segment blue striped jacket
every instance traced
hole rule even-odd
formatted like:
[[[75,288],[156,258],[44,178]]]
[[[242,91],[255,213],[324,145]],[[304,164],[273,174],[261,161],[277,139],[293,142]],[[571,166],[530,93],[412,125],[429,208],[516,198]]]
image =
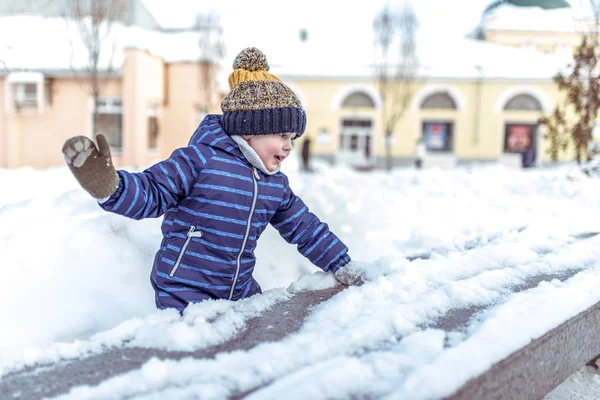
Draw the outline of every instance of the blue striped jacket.
[[[273,175],[267,175],[253,167],[245,158],[237,145],[222,129],[219,115],[209,115],[202,122],[193,135],[187,147],[176,149],[167,160],[158,163],[140,173],[130,173],[119,169],[120,180],[119,189],[101,207],[106,210],[134,219],[151,218],[164,215],[161,229],[163,236],[160,248],[155,257],[151,277],[157,307],[184,309],[188,304],[208,299],[223,299],[238,300],[261,292],[260,286],[253,278],[257,240],[270,222],[287,242],[296,244],[299,252],[324,271],[334,271],[350,261],[347,248],[325,223],[321,222],[291,190],[286,176],[280,172]]]

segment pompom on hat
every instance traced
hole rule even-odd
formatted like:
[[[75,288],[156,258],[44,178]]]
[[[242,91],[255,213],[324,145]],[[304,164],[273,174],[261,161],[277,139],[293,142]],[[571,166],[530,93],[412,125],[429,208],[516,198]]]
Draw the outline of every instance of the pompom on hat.
[[[256,135],[290,133],[296,133],[296,137],[302,136],[306,126],[306,115],[300,102],[293,92],[274,75],[269,73],[269,66],[264,54],[256,48],[252,47],[245,49],[236,56],[233,65],[234,70],[229,77],[229,83],[230,91],[220,104],[223,112],[222,125],[226,133],[230,135]]]

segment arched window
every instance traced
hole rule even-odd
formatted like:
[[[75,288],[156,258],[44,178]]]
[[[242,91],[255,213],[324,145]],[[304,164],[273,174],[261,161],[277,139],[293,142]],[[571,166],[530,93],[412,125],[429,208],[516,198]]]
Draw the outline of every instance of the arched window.
[[[542,107],[540,101],[532,95],[522,93],[514,96],[507,101],[504,107],[504,110],[510,110],[533,111],[542,111]]]
[[[426,97],[421,103],[421,109],[456,109],[457,107],[456,103],[452,97],[446,92],[436,92]]]
[[[372,98],[366,93],[357,91],[350,94],[345,98],[342,104],[342,108],[375,108],[376,106]]]

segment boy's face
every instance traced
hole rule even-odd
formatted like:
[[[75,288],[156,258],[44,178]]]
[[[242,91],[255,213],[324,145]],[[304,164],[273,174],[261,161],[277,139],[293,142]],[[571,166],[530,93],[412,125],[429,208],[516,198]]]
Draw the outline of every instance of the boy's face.
[[[242,136],[258,155],[269,172],[274,172],[286,157],[287,158],[292,149],[291,140],[295,137],[296,133],[284,133],[280,134],[256,135],[244,135]]]

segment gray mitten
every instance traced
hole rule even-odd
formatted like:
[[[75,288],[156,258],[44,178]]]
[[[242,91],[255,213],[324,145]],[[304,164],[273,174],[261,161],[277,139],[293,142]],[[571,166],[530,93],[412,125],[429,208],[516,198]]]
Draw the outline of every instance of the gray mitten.
[[[357,263],[351,260],[351,262],[337,269],[334,274],[336,279],[341,283],[348,286],[361,286],[365,282],[363,268]]]
[[[96,138],[98,146],[90,139],[84,136],[79,136],[68,139],[64,144],[62,150],[66,163],[77,180],[85,190],[89,192],[95,199],[102,199],[110,197],[117,189],[119,184],[119,177],[112,163],[110,149],[105,137],[101,134],[97,134]]]

